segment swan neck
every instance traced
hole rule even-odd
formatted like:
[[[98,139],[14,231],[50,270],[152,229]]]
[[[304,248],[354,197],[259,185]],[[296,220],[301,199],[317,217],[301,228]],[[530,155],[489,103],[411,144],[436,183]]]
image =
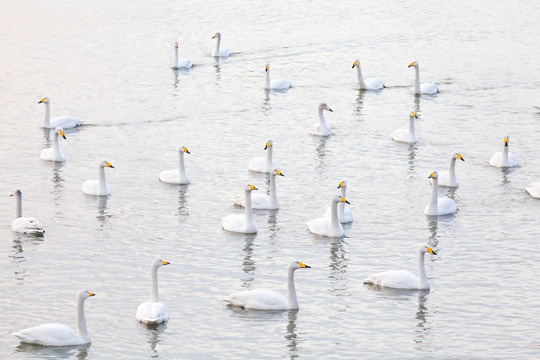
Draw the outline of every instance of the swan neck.
[[[435,215],[438,211],[438,179],[439,178],[435,179],[436,178],[432,179],[432,184],[431,199],[429,204],[429,208],[431,211],[431,213],[435,213]]]
[[[45,121],[45,127],[49,128],[50,126],[50,102],[46,102],[45,105],[45,118],[44,123]]]
[[[346,205],[342,202],[338,203],[338,214],[340,218],[340,220],[343,215],[345,206]],[[346,198],[346,187],[341,187],[341,196],[345,198]]]
[[[409,133],[410,137],[414,137],[415,133],[415,126],[414,116],[410,116],[409,119]]]
[[[455,183],[456,179],[455,170],[456,158],[452,158],[450,162],[449,173],[449,180]]]
[[[16,218],[22,217],[22,195],[17,195],[16,198]]]
[[[217,37],[217,40],[215,49],[214,54],[215,52],[214,56],[220,56],[220,46],[221,38],[219,37]]]
[[[100,191],[101,194],[105,194],[107,192],[106,189],[107,185],[105,175],[105,168],[101,166],[99,168],[99,178],[98,182]]]
[[[276,176],[275,174],[271,174],[270,179],[270,202],[273,207],[277,207],[278,203],[277,199],[276,186]]]
[[[178,67],[178,49],[179,48],[175,47],[175,52],[174,67]]]
[[[420,85],[419,68],[419,66],[415,66],[415,94],[421,94]]]
[[[267,148],[266,161],[266,166],[268,171],[270,171],[272,169],[273,165],[273,149],[272,151],[273,146],[271,145]]]
[[[254,220],[252,208],[251,191],[249,191],[245,190],[245,212],[246,224],[250,224],[254,223]]]
[[[328,127],[323,113],[323,109],[321,108],[319,108],[318,113],[319,111],[319,115],[321,126],[323,129],[328,130]]]
[[[367,89],[367,86],[363,78],[362,72],[361,69],[359,62],[356,67],[357,69],[357,75],[359,84],[361,89]]]
[[[296,309],[299,307],[298,302],[294,281],[294,270],[296,269],[290,268],[288,270],[288,277],[287,281],[288,287],[288,305],[289,309]]]
[[[338,216],[338,209],[337,211],[338,206],[338,202],[332,201],[331,205],[331,209],[330,216],[331,214],[330,220],[331,222],[332,234],[335,234],[339,233],[339,228],[341,225]]]
[[[508,152],[509,154],[508,146],[504,146],[503,152],[502,153],[503,159],[503,163],[505,166],[508,162]]]
[[[265,87],[266,89],[270,89],[270,76],[269,74],[270,70],[268,69],[266,70],[265,79]]]
[[[185,170],[184,155],[184,151],[182,150],[183,151],[179,151],[179,169],[180,177],[184,177],[186,175]]]
[[[428,281],[425,270],[424,261],[424,253],[421,251],[419,251],[418,256],[418,277],[420,284],[420,288],[427,288],[428,286]]]
[[[55,155],[55,159],[57,159],[61,158],[61,155],[59,143],[59,134],[55,132],[54,134],[53,141],[53,150]]]
[[[151,269],[151,287],[150,302],[156,303],[159,302],[158,287],[157,270],[158,270],[157,266],[153,265]]]
[[[78,337],[83,340],[87,342],[90,342],[90,338],[87,329],[84,308],[84,304],[85,298],[81,297],[83,296],[78,296],[77,299],[76,310],[77,312],[76,317],[77,329]]]

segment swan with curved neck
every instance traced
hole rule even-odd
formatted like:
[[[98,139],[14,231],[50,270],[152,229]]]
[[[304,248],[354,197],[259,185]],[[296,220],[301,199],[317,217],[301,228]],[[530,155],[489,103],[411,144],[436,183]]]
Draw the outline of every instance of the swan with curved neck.
[[[212,53],[212,56],[217,57],[228,57],[229,55],[229,50],[225,48],[221,48],[221,36],[220,32],[217,32],[212,38],[212,39],[217,38],[217,41],[216,46]]]
[[[172,67],[174,69],[182,69],[191,68],[192,66],[192,62],[188,59],[179,59],[178,54],[178,42],[175,42],[174,46],[175,46],[175,53],[174,61]]]
[[[62,162],[66,160],[66,158],[64,154],[60,148],[59,141],[60,136],[66,139],[63,129],[61,127],[57,127],[54,132],[53,142],[53,146],[50,148],[43,149],[40,154],[40,158],[43,160],[49,161]]]
[[[384,83],[382,80],[375,78],[368,78],[364,80],[359,59],[356,59],[353,64],[352,67],[357,69],[357,76],[360,87],[360,89],[365,90],[379,90],[385,87]]]
[[[246,233],[256,233],[258,229],[255,223],[252,208],[251,191],[258,190],[255,186],[251,185],[247,185],[245,188],[245,210],[244,214],[231,214],[225,217],[222,221],[222,225],[223,229],[233,232]]]
[[[50,99],[47,97],[43,97],[37,104],[45,103],[46,107],[44,126],[46,128],[54,128],[61,127],[64,129],[73,128],[82,124],[83,124],[84,120],[77,118],[66,116],[55,116],[54,118],[50,119]]]
[[[373,274],[364,280],[364,284],[375,285],[385,287],[403,289],[416,289],[420,290],[425,289],[429,289],[430,285],[425,272],[424,259],[424,255],[426,252],[436,256],[437,254],[432,248],[426,245],[421,245],[418,251],[418,265],[417,276],[405,270],[392,270]]]
[[[343,224],[353,222],[353,216],[350,207],[345,207],[345,203],[339,201],[337,208],[338,218],[339,222]],[[341,190],[341,196],[346,198],[346,194],[347,184],[345,180],[340,181],[337,188]],[[331,215],[331,207],[327,207],[325,214],[325,217],[329,218]]]
[[[431,179],[432,186],[431,197],[430,201],[424,210],[424,214],[430,216],[443,215],[452,214],[457,211],[457,206],[455,202],[451,199],[446,197],[444,198],[438,198],[438,172],[435,171],[430,174],[428,178]]]
[[[276,176],[285,176],[279,169],[272,169],[270,173],[270,194],[255,193],[251,193],[252,209],[256,209],[271,210],[279,209],[279,205],[277,197],[276,184]],[[245,196],[238,195],[234,199],[234,203],[238,206],[245,207]]]
[[[432,83],[424,83],[420,84],[420,82],[419,67],[418,62],[414,61],[410,63],[408,67],[414,67],[415,71],[415,94],[418,95],[424,94],[431,95],[435,94],[439,92],[439,90],[436,84]]]
[[[416,112],[412,111],[409,114],[409,125],[408,129],[396,129],[392,134],[392,138],[394,141],[406,143],[411,144],[417,143],[419,140],[417,135],[415,131],[415,121],[418,117]]]
[[[460,186],[456,176],[455,172],[455,168],[456,160],[458,159],[462,161],[466,161],[460,153],[454,153],[451,158],[449,169],[448,173],[443,173],[439,174],[438,183],[439,186],[456,188]]]
[[[91,343],[91,339],[88,333],[84,310],[84,301],[89,297],[96,295],[86,290],[80,290],[77,295],[76,300],[76,306],[77,312],[76,316],[77,334],[70,328],[62,324],[56,323],[52,323],[44,324],[25,329],[12,334],[21,340],[21,342],[41,345],[44,346],[68,346],[86,344]]]
[[[272,169],[276,167],[275,163],[273,161],[273,142],[270,138],[265,144],[264,150],[267,151],[266,157],[258,157],[254,158],[249,162],[248,166],[249,170],[255,172],[270,173]]]
[[[518,165],[518,162],[514,155],[509,151],[509,137],[508,135],[504,137],[504,146],[502,152],[497,152],[490,158],[489,162],[491,166],[504,168],[509,167],[514,167]]]
[[[343,196],[337,195],[332,198],[330,209],[330,217],[321,218],[317,218],[310,221],[307,224],[310,232],[320,235],[330,237],[341,237],[344,235],[344,231],[338,217],[338,212],[337,207],[339,203],[344,203],[351,204]]]
[[[287,280],[287,297],[275,291],[266,289],[258,289],[238,292],[229,296],[225,301],[234,306],[238,306],[246,309],[265,310],[281,310],[298,309],[299,306],[294,281],[294,272],[298,269],[312,268],[300,261],[293,261],[288,265]]]
[[[87,194],[91,195],[95,195],[102,196],[109,195],[111,192],[105,178],[105,174],[104,169],[106,167],[111,168],[115,167],[106,161],[101,161],[98,168],[99,170],[99,180],[88,180],[83,183],[82,187],[82,191]]]
[[[265,89],[272,90],[282,90],[290,88],[293,85],[288,80],[280,79],[278,79],[270,80],[270,68],[269,64],[266,64],[265,67]]]
[[[159,173],[159,177],[160,181],[173,184],[177,184],[184,185],[192,183],[186,173],[184,161],[184,154],[191,154],[187,148],[187,147],[182,146],[178,149],[179,155],[179,169],[165,170]]]
[[[320,123],[312,125],[309,131],[310,135],[321,136],[329,136],[333,134],[333,132],[331,128],[327,124],[322,110],[326,110],[332,112],[334,111],[325,103],[321,103],[318,108],[318,111]]]
[[[158,288],[158,282],[157,271],[161,266],[168,265],[169,262],[156,258],[151,263],[151,292],[149,301],[141,303],[138,307],[135,316],[138,321],[148,324],[157,324],[165,322],[169,320],[168,311],[164,304],[159,301]]]
[[[40,234],[44,233],[44,229],[43,225],[37,218],[31,217],[22,217],[22,191],[18,189],[9,196],[15,196],[16,204],[16,217],[13,221],[10,229],[14,232],[28,234]]]

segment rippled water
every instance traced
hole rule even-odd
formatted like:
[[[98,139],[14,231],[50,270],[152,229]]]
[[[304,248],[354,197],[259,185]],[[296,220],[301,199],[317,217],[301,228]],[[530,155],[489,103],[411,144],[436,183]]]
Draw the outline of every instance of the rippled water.
[[[539,256],[534,245],[540,234],[538,219],[540,202],[523,191],[528,182],[540,180],[539,47],[538,2],[370,2],[191,2],[28,1],[5,3],[0,13],[3,73],[0,77],[2,178],[0,269],[0,358],[142,359],[147,358],[539,358],[540,282]],[[231,213],[242,213],[231,201],[250,182],[263,191],[269,186],[265,175],[247,172],[249,159],[265,155],[264,144],[270,137],[274,142],[274,158],[286,177],[277,179],[280,211],[255,211],[256,236],[223,232],[220,219]],[[45,348],[22,345],[9,333],[45,322],[57,321],[74,327],[74,293],[83,287],[98,294],[85,302],[91,345],[80,348]],[[240,289],[266,287],[285,291],[286,265],[297,258],[313,267],[296,273],[300,311],[278,312],[247,311],[228,308],[221,299]],[[362,285],[370,273],[395,268],[415,270],[417,245],[428,242],[439,254],[426,257],[426,270],[432,286],[429,292],[383,290]],[[436,218],[422,215],[430,195],[429,172],[448,168],[450,154],[459,150],[467,160],[456,165],[461,188],[445,193],[459,204],[458,214]],[[345,226],[345,237],[332,240],[308,233],[306,222],[323,214],[340,180],[346,180],[355,222]],[[40,149],[50,146],[52,136],[41,128],[45,109],[36,102],[49,95],[52,115],[75,115],[86,119],[86,126],[67,132],[62,147],[68,160],[61,166],[39,160]],[[170,322],[150,329],[135,322],[135,309],[149,296],[149,261],[157,255],[172,263],[159,271],[161,301],[169,308]],[[9,231],[16,207],[9,194],[19,187],[23,192],[23,214],[39,217],[47,229],[43,238],[18,235]],[[100,199],[82,194],[81,183],[97,176],[97,164],[105,158],[116,167],[105,172],[113,195]],[[158,172],[176,167],[178,146],[187,145],[186,167],[193,184],[175,187],[158,181]],[[489,156],[500,149],[507,133],[520,167],[504,171],[488,166]],[[420,114],[416,129],[421,141],[413,147],[392,142],[392,130],[406,126],[410,109]],[[441,91],[437,96],[415,97],[411,91],[415,72],[406,66],[415,59],[420,63],[422,81],[437,82]],[[352,64],[359,57],[364,75],[384,78],[388,88],[378,92],[359,92]],[[317,120],[318,103],[325,102],[335,111],[324,115],[336,134],[323,141],[306,132]],[[292,80],[290,91],[264,93],[264,63],[271,63],[273,77]],[[173,41],[180,41],[180,57],[189,57],[195,65],[190,71],[171,71]],[[218,30],[233,56],[218,61],[210,56]]]

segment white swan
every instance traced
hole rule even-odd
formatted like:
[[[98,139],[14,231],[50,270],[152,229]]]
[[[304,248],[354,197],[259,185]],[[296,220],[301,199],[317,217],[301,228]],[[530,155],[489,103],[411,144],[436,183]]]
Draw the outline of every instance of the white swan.
[[[525,188],[526,190],[533,198],[540,199],[540,182],[533,182],[528,185],[530,186]]]
[[[80,290],[77,295],[76,300],[77,315],[76,313],[77,334],[70,328],[62,324],[56,323],[48,323],[28,328],[12,334],[21,340],[21,342],[34,344],[38,344],[44,346],[71,346],[91,343],[91,339],[88,333],[86,323],[84,309],[84,303],[85,299],[96,295],[86,290]]]
[[[106,167],[113,168],[115,167],[106,161],[102,161],[99,165],[99,180],[88,180],[83,183],[82,187],[82,191],[87,194],[92,195],[98,195],[100,196],[109,195],[111,192],[105,178],[105,174],[104,169]]]
[[[149,324],[157,324],[169,321],[167,309],[163,303],[159,302],[157,270],[162,266],[170,263],[158,258],[151,261],[151,292],[149,301],[141,303],[138,307],[135,316],[138,321]]]
[[[276,190],[276,176],[285,176],[280,170],[276,169],[272,169],[270,173],[270,195],[259,193],[252,193],[251,196],[252,205],[252,209],[257,209],[272,210],[279,209],[279,204],[277,199]],[[234,203],[238,206],[245,207],[245,196],[239,195],[234,198]]]
[[[40,152],[40,156],[41,160],[62,162],[66,160],[66,158],[59,145],[59,135],[66,139],[63,129],[61,127],[57,127],[54,132],[53,143],[53,147],[44,149]]]
[[[333,133],[332,129],[328,126],[326,122],[323,114],[323,110],[327,110],[331,112],[333,112],[333,110],[325,103],[321,103],[318,108],[318,111],[320,122],[321,123],[312,125],[309,131],[310,135],[321,136],[329,136],[333,134]]]
[[[192,62],[188,59],[179,59],[178,56],[178,42],[175,42],[174,47],[175,45],[175,56],[174,61],[172,67],[174,69],[178,69],[191,68],[192,66]]]
[[[415,275],[405,270],[391,270],[370,275],[367,279],[364,280],[364,284],[369,284],[384,287],[403,289],[429,289],[430,285],[425,273],[424,260],[424,254],[427,252],[434,255],[438,254],[430,247],[426,245],[422,245],[418,251],[418,276]]]
[[[366,90],[379,90],[385,87],[385,86],[383,81],[377,78],[368,78],[364,80],[362,73],[360,64],[359,59],[356,59],[353,64],[351,68],[357,68],[357,76],[359,84],[361,89]]]
[[[229,50],[225,48],[221,48],[221,36],[220,32],[217,32],[212,38],[212,39],[217,38],[217,41],[216,46],[212,53],[212,56],[217,57],[228,57],[229,55]]]
[[[184,161],[184,153],[190,154],[189,150],[185,147],[179,147],[179,169],[165,170],[159,173],[159,180],[163,182],[174,184],[189,184],[192,182],[187,175],[185,170]]]
[[[433,171],[428,178],[432,180],[432,186],[431,199],[427,206],[425,207],[424,214],[430,216],[443,215],[452,214],[457,211],[457,206],[455,202],[451,199],[446,197],[442,198],[438,198],[438,173]]]
[[[338,216],[339,222],[343,224],[353,222],[353,216],[350,207],[345,207],[345,204],[343,202],[339,202],[337,208],[338,212]],[[337,188],[341,190],[341,196],[346,198],[346,191],[347,185],[346,181],[340,181]],[[331,217],[331,206],[326,209],[324,217],[328,218]]]
[[[231,214],[225,217],[222,221],[222,225],[223,229],[233,232],[246,233],[256,233],[258,229],[254,221],[251,200],[251,190],[258,190],[255,186],[251,185],[247,185],[245,188],[245,214]]]
[[[424,83],[420,84],[419,67],[418,62],[414,61],[407,67],[414,67],[415,69],[416,76],[415,77],[415,94],[419,95],[422,94],[432,95],[437,93],[440,91],[435,83]]]
[[[273,142],[270,138],[266,143],[264,148],[267,152],[265,157],[258,157],[254,158],[249,162],[248,166],[249,170],[255,172],[270,173],[271,170],[276,167],[275,163],[273,161]]]
[[[342,226],[338,218],[337,207],[338,203],[344,203],[351,204],[343,197],[339,195],[332,198],[331,207],[331,211],[330,218],[317,218],[310,221],[307,224],[310,232],[320,235],[330,237],[340,237],[344,235],[344,231]]]
[[[16,202],[16,217],[13,221],[10,229],[14,232],[28,234],[40,234],[44,233],[44,228],[42,223],[37,219],[33,217],[22,217],[22,192],[18,188],[15,192],[9,196],[15,196]]]
[[[462,161],[466,161],[460,153],[453,153],[450,163],[449,172],[447,173],[439,173],[438,184],[439,186],[450,187],[455,188],[460,187],[455,173],[455,168],[456,160],[459,159]]]
[[[77,118],[65,116],[56,116],[50,120],[50,99],[47,97],[43,97],[37,104],[43,103],[46,105],[46,109],[44,127],[47,128],[54,128],[61,127],[64,129],[73,128],[82,124],[84,120]]]
[[[270,80],[270,68],[269,64],[266,64],[265,67],[266,76],[265,77],[265,89],[274,90],[282,90],[290,88],[293,85],[288,80],[280,79]]]
[[[489,164],[494,167],[503,167],[501,168],[510,167],[514,167],[518,165],[518,162],[514,155],[508,151],[509,145],[509,136],[504,136],[504,147],[502,152],[497,152],[493,154],[489,161]]]
[[[414,120],[418,118],[416,112],[412,111],[409,114],[409,125],[408,129],[398,129],[394,130],[392,134],[392,138],[394,141],[407,143],[412,144],[417,143],[419,140],[417,135],[415,132]]]
[[[237,292],[229,296],[225,301],[234,306],[238,306],[246,309],[267,310],[281,310],[298,309],[299,307],[294,281],[294,271],[301,268],[310,268],[310,266],[298,261],[294,261],[289,264],[288,268],[287,287],[288,285],[287,297],[275,291],[266,289],[259,289]]]

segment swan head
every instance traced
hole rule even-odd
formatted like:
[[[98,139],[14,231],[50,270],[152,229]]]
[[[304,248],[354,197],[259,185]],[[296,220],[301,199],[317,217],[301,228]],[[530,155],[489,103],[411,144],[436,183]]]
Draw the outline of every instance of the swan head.
[[[187,148],[187,147],[182,146],[179,148],[179,152],[184,153],[190,154],[190,152]]]
[[[268,72],[269,70],[269,64],[266,64],[265,67],[265,71]]]
[[[178,48],[178,42],[175,42],[174,44],[175,48]]]
[[[114,168],[114,166],[110,163],[107,161],[103,161],[100,163],[100,167],[104,167],[103,168],[107,167]]]
[[[18,198],[22,196],[22,194],[21,190],[18,189],[9,195],[12,196],[10,197],[14,196]]]
[[[459,153],[454,153],[453,156],[454,159],[459,159],[463,161],[465,161],[465,160],[461,154]]]
[[[216,38],[221,39],[221,35],[220,32],[216,32],[212,38],[212,39]]]
[[[357,67],[356,66],[360,67],[360,64],[359,59],[356,59],[353,64],[352,67],[353,68]]]
[[[305,268],[311,268],[311,266],[307,265],[302,262],[298,261],[292,261],[289,265],[289,269],[296,270],[296,269]]]
[[[47,97],[45,97],[41,99],[38,103],[38,104],[43,103],[48,104],[50,103],[50,99]]]
[[[162,266],[164,266],[170,264],[170,263],[159,258],[157,258],[152,261],[152,268],[158,268]]]
[[[346,189],[347,185],[346,181],[344,180],[342,181],[340,181],[337,188],[339,189],[343,188]]]
[[[408,67],[410,67],[408,68],[412,67],[418,68],[418,62],[416,61],[414,61],[410,63]]]
[[[429,253],[433,255],[437,255],[437,254],[430,246],[426,245],[421,245],[419,251],[422,253]]]
[[[342,202],[345,203],[350,204],[350,202],[344,197],[340,195],[338,195],[333,198],[333,202],[338,203]]]
[[[321,103],[319,106],[319,110],[327,110],[331,112],[333,112],[333,110],[325,103]]]
[[[56,134],[63,137],[65,139],[66,139],[63,129],[61,127],[57,127],[56,129],[55,127],[55,134]]]
[[[409,113],[409,118],[418,118],[418,114],[416,112],[412,111]]]
[[[250,192],[253,190],[258,190],[258,188],[257,188],[253,185],[248,184],[247,186],[246,184],[245,191]]]
[[[279,175],[277,176],[283,176],[284,178],[284,174],[278,169],[273,168],[270,173],[273,176]]]
[[[436,171],[433,172],[432,171],[428,177],[428,179],[438,179],[438,172]]]
[[[509,141],[509,137],[507,134],[504,138],[504,146],[507,147],[508,147]]]
[[[77,297],[80,298],[85,299],[89,297],[95,296],[95,294],[89,291],[83,289],[78,292]]]
[[[265,146],[264,150],[267,150],[268,148],[272,148],[273,144],[273,142],[270,138],[265,144]]]

